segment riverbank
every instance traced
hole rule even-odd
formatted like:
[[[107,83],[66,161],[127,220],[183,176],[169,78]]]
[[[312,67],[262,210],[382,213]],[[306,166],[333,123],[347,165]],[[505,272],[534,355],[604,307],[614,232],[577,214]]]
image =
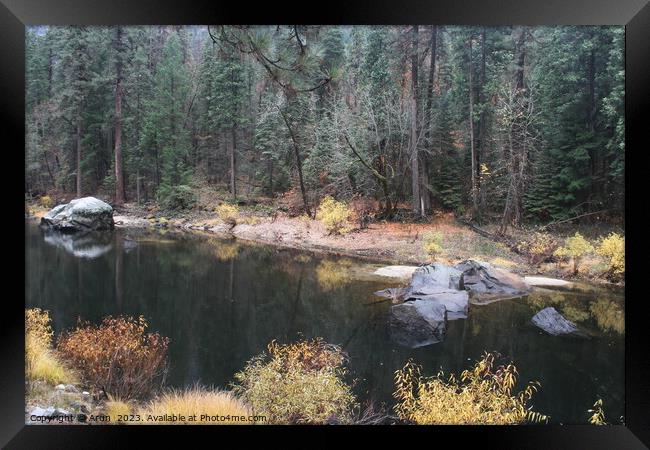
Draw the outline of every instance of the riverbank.
[[[168,230],[176,230],[213,235],[222,238],[232,238],[280,247],[356,258],[393,265],[418,265],[430,263],[433,259],[424,251],[424,235],[429,232],[439,233],[442,237],[442,251],[435,257],[436,261],[451,265],[467,259],[479,260],[524,276],[541,276],[576,281],[584,280],[601,284],[613,284],[603,277],[604,265],[597,256],[583,258],[579,273],[573,275],[569,264],[543,263],[536,265],[529,264],[528,259],[503,243],[481,235],[456,219],[451,213],[436,215],[423,223],[413,223],[394,221],[374,221],[361,228],[357,226],[347,233],[340,235],[329,234],[324,224],[305,215],[296,217],[271,207],[257,205],[239,206],[236,216],[225,221],[220,218],[214,207],[208,207],[175,213],[159,210],[156,204],[142,205],[127,203],[115,208],[114,219],[117,227]],[[38,219],[48,211],[39,204],[26,205],[26,210],[31,217]],[[515,235],[515,239],[525,239],[527,233],[520,229]]]

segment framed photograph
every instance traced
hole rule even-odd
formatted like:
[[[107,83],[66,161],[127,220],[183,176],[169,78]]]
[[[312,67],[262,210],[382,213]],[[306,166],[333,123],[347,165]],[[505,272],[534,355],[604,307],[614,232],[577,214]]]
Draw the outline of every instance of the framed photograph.
[[[24,271],[24,302],[6,294],[3,333],[3,409],[0,442],[8,448],[119,447],[141,438],[227,433],[241,440],[259,434],[303,447],[338,443],[352,432],[401,444],[412,435],[438,443],[440,437],[502,448],[563,448],[644,449],[650,442],[647,335],[642,308],[640,261],[644,219],[630,220],[626,216],[643,209],[645,188],[629,184],[642,178],[642,132],[647,122],[650,8],[644,0],[581,2],[453,1],[350,4],[341,2],[286,8],[199,1],[195,3],[1,0],[2,112],[9,140],[4,163],[13,228],[24,210],[25,244],[5,233],[24,265],[7,260],[9,269]]]

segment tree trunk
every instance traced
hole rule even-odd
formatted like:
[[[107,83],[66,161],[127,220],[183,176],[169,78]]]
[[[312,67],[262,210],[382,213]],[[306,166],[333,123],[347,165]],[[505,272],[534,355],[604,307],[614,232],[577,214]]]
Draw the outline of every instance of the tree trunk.
[[[137,202],[138,206],[141,202],[140,187],[140,171],[139,167],[137,167],[136,172],[136,192]]]
[[[530,98],[525,101],[521,101],[526,94],[524,73],[525,63],[525,47],[526,29],[522,28],[513,32],[513,37],[517,34],[515,48],[516,67],[515,78],[516,87],[511,100],[515,116],[508,132],[508,154],[506,154],[509,179],[509,185],[499,235],[505,235],[510,224],[520,222],[522,215],[523,193],[525,172],[528,162],[528,133],[525,116],[530,105]]]
[[[77,122],[76,145],[77,149],[76,156],[76,197],[79,198],[82,196],[82,176],[81,172],[82,150],[83,128],[81,114],[80,110],[77,117]]]
[[[122,49],[122,27],[118,26],[116,30],[116,35],[115,48],[117,56],[116,65],[115,109],[115,201],[115,205],[121,205],[125,202],[124,184],[122,162],[122,98],[123,94],[122,81],[122,73],[123,65],[121,53]]]
[[[292,128],[284,112],[281,108],[278,108],[288,130],[292,141],[297,168],[299,178],[299,182],[305,211],[309,216],[311,213],[308,202],[304,182],[302,170],[302,163],[299,149],[296,137]]]
[[[47,91],[48,95],[48,99],[52,97],[52,93],[53,71],[53,54],[51,46],[50,46],[48,50],[48,87]]]
[[[422,215],[425,213],[421,210],[420,187],[419,160],[417,148],[418,140],[417,132],[418,116],[418,97],[417,93],[418,77],[418,25],[414,25],[412,29],[411,66],[411,96],[410,100],[411,120],[410,128],[411,162],[412,190],[412,209],[415,215]]]
[[[273,161],[271,157],[269,157],[268,160],[269,181],[269,196],[273,198],[273,189],[274,191],[273,184]]]
[[[437,43],[437,26],[431,25],[430,50],[430,64],[427,88],[425,118],[426,116],[425,127],[425,142],[429,151],[433,151],[433,143],[431,140],[431,135],[433,123],[432,117],[433,99],[433,92],[435,72]],[[423,195],[425,207],[427,211],[431,210],[434,200],[432,192],[428,188],[431,183],[430,177],[429,159],[426,153],[423,156],[423,184],[425,188]]]
[[[587,111],[587,126],[590,133],[595,134],[596,113],[597,111],[595,93],[595,51],[593,46],[588,56],[587,69],[587,88],[588,92]],[[596,153],[595,149],[591,148],[587,151],[590,159],[589,164],[590,186],[590,200],[592,200],[598,189],[595,178],[596,174]],[[589,201],[587,207],[589,211],[592,206],[592,201]],[[591,32],[589,36],[592,41],[594,38]]]
[[[473,74],[472,61],[472,41],[473,37],[471,34],[469,40],[469,130],[470,138],[471,160],[471,187],[472,209],[472,217],[477,217],[478,213],[478,200],[477,177],[477,164],[476,149],[474,139],[474,104],[473,79],[472,72]]]
[[[485,192],[481,185],[481,163],[485,157],[486,153],[486,140],[487,118],[487,111],[485,107],[486,100],[485,97],[486,63],[486,30],[484,27],[481,32],[481,66],[478,89],[478,100],[481,106],[481,112],[479,118],[477,156],[477,188],[479,196],[478,209],[478,219],[480,222],[481,214],[485,207]]]
[[[231,129],[231,135],[230,164],[231,168],[230,173],[230,182],[231,192],[233,200],[237,200],[236,179],[236,126],[234,123]]]

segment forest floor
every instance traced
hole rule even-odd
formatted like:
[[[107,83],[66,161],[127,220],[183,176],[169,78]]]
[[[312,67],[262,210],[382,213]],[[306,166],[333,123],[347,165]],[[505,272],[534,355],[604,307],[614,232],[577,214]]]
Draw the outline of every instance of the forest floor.
[[[411,223],[404,221],[374,221],[363,228],[357,227],[345,234],[337,235],[330,234],[322,223],[305,215],[294,217],[269,202],[240,206],[235,226],[221,220],[215,210],[217,200],[211,205],[205,205],[182,212],[163,211],[154,203],[143,205],[127,203],[115,209],[114,219],[117,227],[131,227],[167,230],[173,229],[206,233],[225,238],[236,238],[265,244],[331,254],[362,258],[393,265],[418,265],[433,262],[423,249],[423,235],[430,231],[442,234],[442,252],[436,256],[435,261],[452,264],[468,259],[479,260],[521,275],[541,275],[555,278],[604,282],[602,275],[606,268],[602,261],[596,256],[583,258],[578,275],[572,274],[569,264],[543,263],[537,266],[531,265],[525,257],[512,250],[508,245],[481,235],[456,219],[452,213],[437,213],[425,222]],[[559,240],[577,231],[594,238],[611,230],[598,226],[565,229],[553,235]],[[26,204],[26,210],[31,216],[40,217],[48,211],[36,203]],[[518,242],[530,233],[522,229],[513,229],[510,239]],[[496,231],[496,226],[484,225],[484,230],[492,232]]]

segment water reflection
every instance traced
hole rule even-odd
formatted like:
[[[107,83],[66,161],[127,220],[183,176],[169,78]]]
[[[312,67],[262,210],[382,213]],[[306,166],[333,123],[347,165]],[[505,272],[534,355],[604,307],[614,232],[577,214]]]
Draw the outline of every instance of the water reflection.
[[[340,288],[344,285],[351,282],[350,270],[353,265],[352,261],[348,259],[334,260],[325,259],[320,262],[316,268],[316,277],[321,288],[325,291],[331,291],[335,289]]]
[[[589,309],[601,329],[605,331],[613,331],[619,334],[624,334],[625,328],[624,312],[618,303],[605,298],[601,298],[590,305]]]
[[[601,332],[625,335],[624,305],[622,294],[611,293],[605,290],[599,291],[591,289],[587,290],[581,289],[570,291],[554,291],[550,289],[537,289],[527,299],[528,303],[536,309],[540,310],[548,306],[555,306],[562,315],[588,331],[592,328],[596,328]]]
[[[112,249],[113,237],[110,233],[94,232],[63,233],[57,230],[48,228],[44,230],[44,242],[48,244],[62,249],[75,257],[92,259],[97,258],[107,253]]]

